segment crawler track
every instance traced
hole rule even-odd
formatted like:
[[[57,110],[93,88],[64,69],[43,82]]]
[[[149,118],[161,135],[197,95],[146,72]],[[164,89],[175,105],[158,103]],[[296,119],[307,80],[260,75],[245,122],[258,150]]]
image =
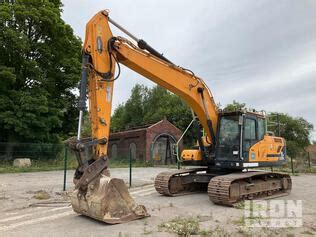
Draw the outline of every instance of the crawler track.
[[[220,175],[212,178],[208,185],[208,193],[210,200],[217,204],[231,206],[243,200],[259,199],[272,198],[276,196],[282,195],[287,195],[291,190],[292,185],[290,176],[286,174],[271,172],[267,172],[256,171],[252,172],[241,172],[224,175]]]
[[[239,172],[222,175],[218,174],[214,174],[213,177],[209,176],[209,183],[200,183],[193,178],[193,176],[202,175],[197,172],[208,170],[204,168],[197,168],[195,169],[185,169],[168,172],[163,172],[158,175],[155,180],[155,188],[158,193],[168,196],[178,196],[202,191],[206,191],[206,187],[207,185],[207,190],[210,200],[216,204],[232,206],[237,203],[243,200],[260,199],[273,198],[282,195],[287,195],[290,193],[292,186],[290,175],[280,173],[259,171]]]
[[[191,182],[187,182],[187,180],[185,179],[188,175],[192,175],[198,173],[196,172],[205,171],[208,169],[202,168],[196,168],[194,169],[185,169],[167,172],[163,172],[157,175],[155,179],[155,188],[157,192],[163,195],[170,196],[178,196],[188,194],[206,189],[205,185],[197,183]]]

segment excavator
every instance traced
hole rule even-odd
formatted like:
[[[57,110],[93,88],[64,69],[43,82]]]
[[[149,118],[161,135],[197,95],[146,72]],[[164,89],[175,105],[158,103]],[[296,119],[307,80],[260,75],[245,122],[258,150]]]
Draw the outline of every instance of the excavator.
[[[252,110],[240,110],[232,112],[224,112],[217,107],[212,94],[205,82],[191,71],[173,63],[143,40],[139,39],[109,17],[109,11],[104,10],[97,13],[87,24],[82,53],[82,69],[80,87],[78,136],[68,143],[75,153],[79,164],[74,177],[75,188],[71,198],[72,207],[76,212],[110,224],[122,223],[149,216],[145,207],[136,203],[129,193],[123,180],[110,177],[109,167],[108,146],[114,81],[120,76],[120,64],[121,64],[177,95],[185,101],[191,109],[194,122],[194,133],[198,144],[194,148],[183,150],[179,159],[186,168],[173,171],[161,172],[155,179],[154,186],[158,193],[168,196],[178,196],[202,191],[207,193],[211,201],[220,205],[232,206],[243,200],[269,198],[289,194],[292,186],[290,175],[275,172],[255,170],[249,168],[271,167],[283,165],[286,161],[286,147],[285,140],[267,131],[265,113]],[[87,109],[86,100],[89,99],[89,113],[91,125],[91,138],[81,138],[81,130],[84,114]],[[130,38],[131,40],[112,34],[110,24],[116,27]]]

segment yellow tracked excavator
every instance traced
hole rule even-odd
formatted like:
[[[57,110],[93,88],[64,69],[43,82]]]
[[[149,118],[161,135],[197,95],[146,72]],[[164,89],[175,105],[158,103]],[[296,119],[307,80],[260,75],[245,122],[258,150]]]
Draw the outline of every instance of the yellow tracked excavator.
[[[68,143],[76,154],[79,165],[74,176],[75,189],[71,199],[72,206],[75,211],[101,221],[112,224],[121,223],[149,216],[145,207],[137,204],[130,195],[122,179],[111,178],[109,172],[108,145],[113,89],[114,82],[120,74],[120,64],[124,65],[182,98],[191,107],[195,134],[198,146],[191,149],[182,151],[179,161],[191,168],[159,173],[155,180],[155,189],[161,194],[169,196],[176,196],[201,191],[207,192],[211,201],[217,204],[226,205],[233,205],[243,200],[278,196],[288,194],[291,189],[291,180],[289,176],[281,173],[261,171],[248,171],[249,168],[279,166],[286,162],[286,148],[284,139],[267,132],[266,127],[266,117],[263,112],[249,111],[244,110],[232,112],[223,112],[218,109],[213,99],[212,93],[202,79],[189,70],[176,65],[158,52],[143,40],[137,38],[109,17],[108,11],[100,11],[87,23],[82,60],[82,72],[80,89],[78,137]],[[87,96],[89,100],[89,111],[92,130],[91,138],[81,138],[81,126],[86,105]],[[113,37],[110,27],[110,23],[130,37],[132,41],[126,39],[122,37]],[[118,72],[114,73],[117,64]]]

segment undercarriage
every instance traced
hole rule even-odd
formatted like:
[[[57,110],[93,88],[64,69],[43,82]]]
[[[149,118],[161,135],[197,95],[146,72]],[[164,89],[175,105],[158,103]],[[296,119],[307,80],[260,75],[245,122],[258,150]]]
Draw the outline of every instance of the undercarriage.
[[[155,188],[159,194],[170,196],[177,196],[199,192],[207,192],[210,200],[216,204],[223,205],[232,206],[244,200],[260,199],[271,198],[282,195],[287,195],[290,193],[292,186],[290,175],[275,172],[257,171],[244,172],[240,171],[231,172],[233,171],[214,170],[206,168],[195,168],[193,169],[184,169],[168,172],[163,172],[158,175],[155,180]]]

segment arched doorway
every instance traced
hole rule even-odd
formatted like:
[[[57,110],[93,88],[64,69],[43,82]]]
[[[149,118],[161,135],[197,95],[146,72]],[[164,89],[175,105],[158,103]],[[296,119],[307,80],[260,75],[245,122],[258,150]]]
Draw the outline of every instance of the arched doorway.
[[[176,162],[176,158],[173,154],[173,153],[172,149],[174,144],[176,143],[176,139],[172,136],[169,134],[160,134],[153,140],[152,147],[152,156],[151,158],[155,166],[156,165],[162,165],[175,164]]]

